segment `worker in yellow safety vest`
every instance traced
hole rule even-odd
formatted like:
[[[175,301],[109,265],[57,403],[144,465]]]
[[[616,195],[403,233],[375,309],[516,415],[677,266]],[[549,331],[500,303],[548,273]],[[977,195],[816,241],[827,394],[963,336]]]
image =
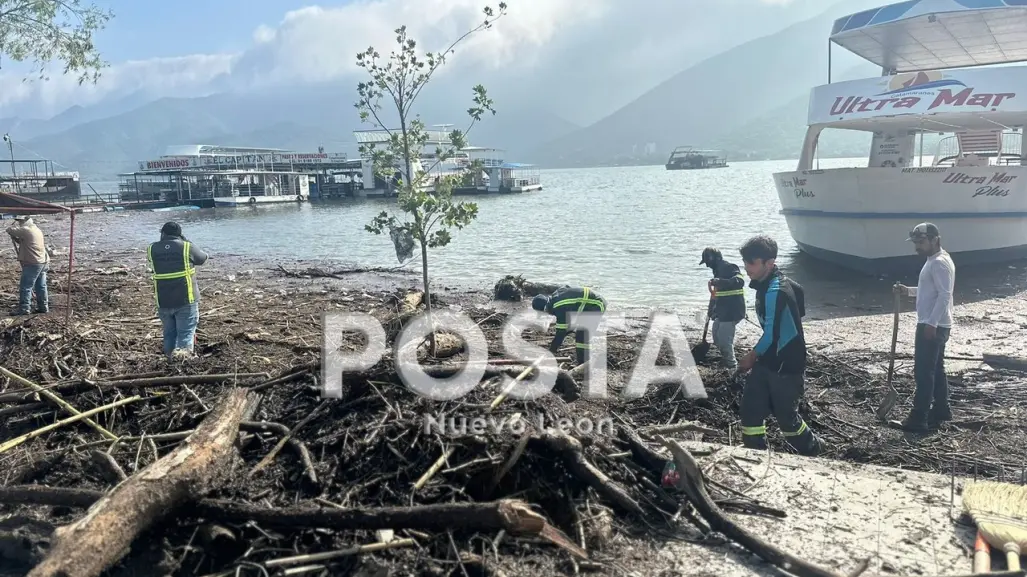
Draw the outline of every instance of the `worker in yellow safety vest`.
[[[708,289],[711,295],[711,306],[710,317],[713,321],[712,332],[714,342],[721,354],[721,365],[732,371],[738,366],[734,350],[734,343],[737,324],[745,318],[746,307],[744,294],[745,280],[738,266],[724,259],[720,250],[713,247],[708,247],[703,250],[700,264],[708,266],[712,270],[713,278],[708,281]]]
[[[205,263],[209,256],[186,239],[182,233],[181,226],[175,222],[166,222],[161,229],[161,240],[148,246],[147,259],[152,270],[157,312],[163,324],[163,352],[170,358],[192,356],[199,315],[198,307],[200,294],[196,283],[194,267]]]

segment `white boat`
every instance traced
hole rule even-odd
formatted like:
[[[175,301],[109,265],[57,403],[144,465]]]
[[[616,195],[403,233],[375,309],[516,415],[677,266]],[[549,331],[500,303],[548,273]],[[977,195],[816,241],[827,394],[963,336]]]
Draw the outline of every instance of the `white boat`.
[[[279,171],[274,172],[258,171],[227,171],[208,175],[212,182],[214,207],[235,207],[263,205],[280,203],[301,202],[309,200],[309,182],[307,174]]]
[[[503,159],[505,150],[489,147],[465,146],[443,160],[436,155],[437,150],[452,146],[450,132],[444,129],[453,125],[435,125],[439,130],[425,130],[426,140],[418,157],[412,159],[411,170],[416,174],[425,173],[427,177],[421,185],[424,190],[432,190],[438,178],[459,174],[465,181],[453,188],[453,195],[501,194],[532,192],[542,190],[540,172],[538,168],[530,164],[507,162]],[[380,197],[394,196],[399,179],[399,174],[390,182],[375,174],[373,161],[368,157],[361,160],[362,174],[362,188],[354,194],[361,197]],[[359,146],[380,146],[389,142],[393,131],[375,129],[354,131],[355,138]],[[468,170],[475,163],[480,166],[480,170]],[[404,167],[396,166],[401,174]]]
[[[958,263],[994,263],[1027,257],[1027,164],[1023,155],[1023,129],[1027,116],[1027,66],[989,66],[1027,60],[1027,0],[910,0],[851,15],[835,21],[828,45],[837,44],[882,67],[882,77],[831,83],[829,64],[828,84],[811,89],[808,128],[796,171],[773,174],[788,229],[800,250],[815,257],[869,273],[908,271],[915,254],[907,238],[912,227],[925,220],[939,225],[944,246]],[[823,131],[833,129],[872,132],[868,166],[857,168],[817,169],[817,142]],[[942,134],[933,157],[924,155],[924,135]]]

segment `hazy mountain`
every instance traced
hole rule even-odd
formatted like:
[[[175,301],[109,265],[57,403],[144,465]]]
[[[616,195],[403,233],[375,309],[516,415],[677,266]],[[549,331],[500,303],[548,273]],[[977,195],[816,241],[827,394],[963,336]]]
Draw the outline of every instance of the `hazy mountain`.
[[[555,166],[580,166],[633,161],[648,147],[653,156],[665,158],[674,147],[681,145],[708,146],[718,137],[760,118],[773,118],[771,112],[808,96],[810,88],[825,81],[827,68],[827,39],[834,19],[878,3],[867,0],[854,0],[836,5],[817,17],[797,23],[776,33],[740,45],[682,71],[597,123],[541,146],[531,155],[534,160]],[[836,67],[849,68],[861,60],[843,49],[834,48],[833,63]],[[801,138],[805,117],[804,113],[797,126]]]
[[[44,135],[22,143],[25,147],[82,173],[86,178],[107,179],[120,172],[134,170],[138,161],[161,156],[169,145],[190,143],[279,148],[311,152],[321,145],[328,151],[358,154],[351,131],[371,127],[361,123],[352,105],[355,98],[349,95],[355,83],[331,83],[302,90],[269,90],[258,94],[222,93],[200,98],[164,98],[109,117],[80,123],[62,131]],[[515,160],[538,142],[558,137],[580,128],[545,111],[513,108],[499,108],[497,115],[485,118],[470,134],[471,143],[505,148],[508,159]],[[455,104],[442,98],[426,99],[420,111],[424,117],[444,122],[466,119],[465,103]]]
[[[137,92],[122,98],[106,100],[92,106],[72,106],[54,117],[47,119],[23,119],[15,117],[0,119],[0,130],[6,133],[10,133],[15,142],[28,141],[37,137],[61,132],[83,123],[112,116],[126,112],[145,104],[153,99],[141,92]]]
[[[725,150],[731,160],[773,160],[798,158],[807,129],[809,90],[785,104],[752,119],[709,140],[710,147]],[[835,157],[857,157],[868,155],[871,135],[864,132],[840,130],[828,130],[823,133],[819,143],[820,156]],[[869,77],[879,74],[879,68],[867,61],[833,76],[833,81],[841,81]]]

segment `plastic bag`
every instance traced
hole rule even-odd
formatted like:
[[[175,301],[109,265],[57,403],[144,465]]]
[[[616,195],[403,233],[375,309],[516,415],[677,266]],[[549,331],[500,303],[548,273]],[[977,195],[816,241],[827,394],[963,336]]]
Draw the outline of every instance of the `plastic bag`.
[[[390,229],[390,236],[395,247],[397,259],[401,264],[413,257],[414,239],[412,233],[405,228],[391,226]]]

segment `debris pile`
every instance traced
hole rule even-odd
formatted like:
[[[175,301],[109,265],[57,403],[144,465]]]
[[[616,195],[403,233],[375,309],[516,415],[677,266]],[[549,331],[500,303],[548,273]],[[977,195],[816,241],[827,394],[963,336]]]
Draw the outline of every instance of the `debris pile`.
[[[652,384],[640,399],[619,397],[638,355],[640,337],[621,333],[608,336],[609,398],[588,398],[576,376],[561,370],[552,394],[528,401],[515,398],[508,383],[534,375],[527,362],[497,360],[484,367],[483,380],[466,395],[451,401],[431,401],[406,387],[388,358],[364,371],[344,374],[340,398],[321,399],[320,312],[358,309],[380,318],[392,339],[423,305],[417,292],[371,293],[247,280],[205,282],[196,360],[170,364],[160,354],[160,324],[152,315],[152,296],[144,274],[131,271],[117,274],[83,273],[76,278],[74,321],[66,330],[61,314],[7,319],[0,326],[0,465],[4,471],[0,508],[0,566],[21,575],[37,564],[58,573],[62,561],[47,553],[74,550],[64,536],[50,537],[55,526],[70,526],[78,543],[105,536],[88,563],[117,567],[111,574],[244,575],[279,574],[374,574],[378,566],[418,575],[547,574],[621,570],[624,549],[641,540],[661,538],[699,539],[710,532],[710,502],[729,512],[786,516],[745,496],[730,479],[707,479],[700,495],[694,475],[680,492],[664,484],[671,456],[662,438],[695,436],[725,444],[739,443],[738,410],[742,384],[711,365],[699,367],[709,398],[685,399],[679,386]],[[826,441],[830,458],[948,473],[951,469],[1010,480],[1027,457],[1026,398],[1016,390],[1014,373],[974,371],[951,378],[955,421],[936,434],[914,439],[872,421],[885,384],[858,367],[881,359],[812,355],[802,415]],[[504,314],[447,296],[434,305],[460,304],[488,336],[491,358],[499,357]],[[448,377],[460,370],[459,343],[449,349],[450,359],[424,361],[431,376]],[[899,379],[899,391],[908,399],[913,383]],[[771,443],[783,450],[783,439],[772,425]],[[83,519],[84,508],[98,501],[95,514]],[[527,338],[545,342],[546,336],[525,331]],[[355,334],[343,347],[362,345]],[[667,346],[658,363],[670,362]]]
[[[508,275],[496,283],[493,290],[493,295],[496,300],[517,302],[527,298],[533,297],[539,294],[550,294],[556,291],[561,286],[557,284],[541,283],[537,283],[524,279],[521,275],[516,276]]]

